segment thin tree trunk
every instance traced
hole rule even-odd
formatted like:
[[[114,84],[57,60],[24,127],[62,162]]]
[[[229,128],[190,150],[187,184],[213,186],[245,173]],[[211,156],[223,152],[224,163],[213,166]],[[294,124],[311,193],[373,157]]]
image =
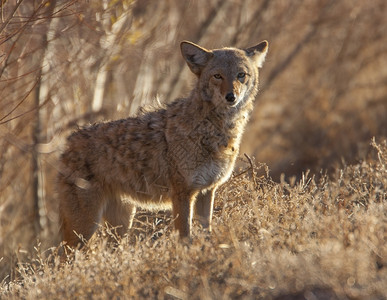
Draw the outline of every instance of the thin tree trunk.
[[[41,43],[42,58],[40,64],[40,68],[37,77],[37,84],[35,88],[34,100],[34,104],[36,108],[35,115],[35,122],[32,135],[33,148],[32,161],[32,179],[33,201],[33,218],[35,234],[37,238],[40,234],[42,229],[41,226],[41,220],[40,209],[44,186],[43,188],[40,167],[40,156],[38,147],[42,140],[41,132],[42,124],[40,107],[45,100],[41,95],[42,83],[43,70],[48,46],[48,35],[51,29],[51,23],[54,21],[51,19],[47,29],[42,36]],[[56,0],[50,2],[45,14],[47,18],[50,18],[53,14],[56,4]]]
[[[33,129],[33,147],[34,147],[32,155],[32,178],[33,200],[33,217],[35,236],[39,236],[41,229],[40,222],[39,205],[39,201],[40,197],[39,192],[39,188],[40,184],[39,179],[39,161],[38,146],[40,142],[40,137],[41,123],[39,109],[37,109],[35,115],[35,125]],[[35,89],[35,106],[39,108],[40,102],[40,83],[41,71],[39,71],[38,79],[39,83],[37,85]]]
[[[105,56],[99,67],[97,75],[92,103],[92,111],[96,112],[100,111],[103,105],[104,98],[105,92],[108,82],[107,80],[109,71],[109,63],[113,55],[118,51],[119,45],[116,44],[117,38],[121,33],[122,29],[127,23],[130,13],[125,13],[120,16],[118,21],[112,26],[111,32],[106,34],[107,37],[104,44],[105,50]]]

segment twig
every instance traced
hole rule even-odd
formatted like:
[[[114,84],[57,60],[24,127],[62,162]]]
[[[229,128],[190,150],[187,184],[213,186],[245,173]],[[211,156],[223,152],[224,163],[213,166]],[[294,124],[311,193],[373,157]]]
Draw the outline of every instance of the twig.
[[[16,4],[13,11],[8,17],[6,21],[1,25],[0,29],[0,33],[1,33],[11,20],[13,17],[18,8],[21,4],[23,1],[24,0],[19,0]]]
[[[35,108],[17,116],[4,121],[3,120],[9,116],[24,102],[34,89],[37,85],[39,83],[40,79],[38,79],[34,84],[32,87],[23,98],[13,109],[0,119],[0,125],[4,124],[23,115],[36,109],[41,107],[35,107]]]
[[[257,186],[257,182],[255,176],[254,169],[254,165],[252,160],[245,152],[244,155],[246,157],[250,164],[251,168],[251,172],[255,188]]]

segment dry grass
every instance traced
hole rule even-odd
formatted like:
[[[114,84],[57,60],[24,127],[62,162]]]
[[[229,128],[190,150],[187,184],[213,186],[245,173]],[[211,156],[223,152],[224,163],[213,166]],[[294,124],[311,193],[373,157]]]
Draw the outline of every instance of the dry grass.
[[[318,181],[306,175],[292,185],[274,182],[266,176],[257,177],[258,167],[249,167],[237,174],[219,191],[217,198],[214,229],[210,237],[197,228],[191,243],[181,243],[170,229],[170,218],[162,215],[141,227],[148,233],[141,234],[142,239],[132,243],[135,236],[131,232],[115,251],[106,246],[106,238],[100,237],[91,242],[86,252],[75,252],[75,260],[59,269],[59,259],[37,250],[33,259],[25,263],[19,261],[18,269],[19,275],[18,279],[2,287],[2,296],[19,299],[86,298],[100,299],[139,298],[216,299],[294,297],[299,296],[303,299],[383,299],[387,294],[387,192],[387,143],[378,146],[378,158],[337,172],[333,180],[323,177]]]
[[[78,296],[99,298],[128,297],[207,298],[268,298],[305,293],[305,298],[335,295],[339,298],[383,298],[386,294],[386,151],[382,142],[387,136],[387,1],[319,0],[282,1],[277,0],[139,1],[87,1],[9,0],[0,4],[0,266],[1,298],[53,298]],[[57,160],[65,136],[79,125],[104,119],[117,119],[134,113],[140,105],[151,103],[156,97],[166,102],[187,94],[194,81],[178,50],[180,40],[189,40],[209,48],[228,46],[247,47],[264,39],[270,42],[269,54],[261,73],[261,89],[252,118],[245,133],[241,154],[245,153],[268,166],[270,172],[260,164],[252,170],[248,161],[239,164],[248,171],[232,179],[218,194],[214,231],[209,239],[198,228],[191,245],[181,245],[171,232],[172,222],[165,213],[157,216],[142,212],[138,217],[138,236],[133,231],[113,254],[106,246],[104,239],[96,239],[87,254],[79,253],[72,264],[60,269],[49,248],[59,244],[57,203],[54,188]],[[376,137],[379,147],[370,154],[371,137]]]

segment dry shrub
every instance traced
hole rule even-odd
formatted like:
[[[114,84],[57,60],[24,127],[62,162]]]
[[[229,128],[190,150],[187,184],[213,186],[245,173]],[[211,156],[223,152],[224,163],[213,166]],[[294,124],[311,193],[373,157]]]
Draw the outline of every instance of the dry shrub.
[[[387,29],[387,23],[383,16],[386,12],[386,3],[361,1],[355,5],[349,1],[301,1],[296,4],[274,1],[272,5],[278,7],[273,18],[278,31],[271,43],[270,56],[264,70],[262,91],[255,110],[254,121],[249,128],[244,150],[255,155],[259,161],[263,161],[269,165],[273,178],[279,179],[281,173],[291,176],[295,175],[299,177],[303,171],[309,169],[318,174],[321,169],[333,172],[335,168],[342,165],[343,160],[347,163],[355,163],[365,158],[369,150],[369,140],[374,136],[381,138],[387,136],[387,87],[385,83],[387,78],[387,56],[386,41],[382,32]]]

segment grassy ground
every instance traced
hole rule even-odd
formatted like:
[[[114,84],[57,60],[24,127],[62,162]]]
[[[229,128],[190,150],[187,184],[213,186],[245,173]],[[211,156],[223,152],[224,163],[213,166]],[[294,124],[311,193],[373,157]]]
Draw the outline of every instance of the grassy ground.
[[[271,0],[207,0],[183,1],[119,0],[115,1],[81,0],[12,0],[0,2],[0,298],[70,298],[74,297],[125,298],[228,298],[303,298],[381,299],[386,294],[386,150],[382,142],[387,136],[387,3],[383,0],[307,0],[293,1]],[[54,248],[60,243],[58,205],[55,188],[58,160],[66,136],[79,126],[108,119],[119,119],[135,113],[139,106],[155,103],[156,99],[166,103],[187,95],[196,81],[178,51],[180,41],[189,40],[208,48],[228,46],[249,47],[264,39],[269,40],[269,53],[260,74],[260,91],[242,143],[241,156],[245,153],[268,166],[270,174],[258,162],[253,170],[249,161],[239,161],[240,171],[217,193],[213,233],[209,236],[196,227],[191,244],[180,244],[172,230],[173,226],[168,214],[149,215],[146,211],[138,214],[136,227],[113,253],[106,245],[106,239],[98,238],[90,244],[87,253],[79,252],[72,263],[61,268]],[[381,146],[369,145],[373,136]]]
[[[104,231],[89,244],[86,251],[73,253],[74,259],[64,266],[59,267],[59,257],[37,248],[33,259],[18,262],[18,278],[10,283],[1,285],[0,298],[31,299],[78,298],[113,299],[139,298],[196,299],[233,299],[237,298],[294,299],[385,299],[387,292],[387,175],[387,144],[374,144],[376,156],[367,162],[337,170],[332,179],[322,175],[318,181],[305,174],[300,181],[291,183],[275,183],[269,177],[256,175],[262,165],[251,167],[246,161],[246,168],[237,172],[234,176],[217,194],[213,233],[209,236],[196,227],[191,243],[179,242],[172,226],[170,218],[165,214],[151,215],[147,220],[143,212],[138,218],[136,234],[130,233],[113,252],[106,242],[111,230]]]

